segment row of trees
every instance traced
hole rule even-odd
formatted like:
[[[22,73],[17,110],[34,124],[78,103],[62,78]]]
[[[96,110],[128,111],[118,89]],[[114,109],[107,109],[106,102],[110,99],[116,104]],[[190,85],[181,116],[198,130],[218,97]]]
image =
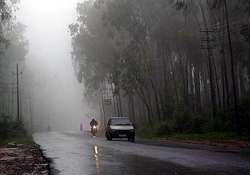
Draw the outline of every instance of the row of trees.
[[[114,106],[119,113],[127,113],[135,122],[142,121],[147,122],[151,127],[160,122],[160,131],[165,132],[174,131],[181,132],[226,131],[249,132],[248,124],[250,123],[249,115],[250,69],[250,54],[249,50],[250,44],[250,2],[246,0],[235,1],[231,0],[113,0],[96,0],[79,3],[77,9],[78,15],[77,22],[69,26],[71,31],[73,51],[72,55],[73,61],[76,66],[79,80],[83,79],[86,87],[86,96],[91,97],[109,84],[112,90]]]
[[[9,0],[0,0],[0,116],[10,116],[14,119],[16,118],[17,112],[16,114],[17,108],[17,77],[16,66],[17,64],[22,65],[24,64],[24,59],[27,52],[27,42],[23,35],[25,30],[25,26],[17,22],[15,18],[14,14],[17,9],[17,1]],[[18,74],[22,73],[20,71]]]

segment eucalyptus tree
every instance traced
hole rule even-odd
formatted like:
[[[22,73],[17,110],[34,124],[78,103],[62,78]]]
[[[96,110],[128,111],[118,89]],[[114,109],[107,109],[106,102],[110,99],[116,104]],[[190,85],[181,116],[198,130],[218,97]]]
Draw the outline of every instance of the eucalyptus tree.
[[[249,32],[247,6],[241,6],[248,3],[244,0],[238,4],[230,0],[228,21],[226,15],[225,1],[186,0],[97,0],[95,1],[86,1],[78,5],[78,21],[70,26],[72,36],[73,58],[77,64],[79,81],[83,78],[88,92],[93,92],[99,90],[103,81],[108,81],[113,86],[113,95],[119,98],[129,98],[129,105],[138,118],[143,118],[140,111],[147,111],[147,116],[146,120],[151,124],[164,121],[184,121],[188,123],[186,115],[195,116],[190,123],[205,120],[213,125],[224,120],[219,113],[225,114],[230,111],[234,100],[231,95],[235,93],[234,83],[236,85],[237,97],[247,93],[246,82],[243,78],[243,70],[249,70],[243,62],[249,58]],[[237,31],[228,30],[227,22],[233,23],[232,18],[239,19],[238,14],[244,16],[239,26],[235,27]],[[234,51],[234,56],[237,64],[233,65],[230,61],[231,51]],[[237,83],[233,81],[233,76],[240,79]],[[213,118],[203,117],[213,113]],[[230,34],[231,40],[231,47],[228,39]],[[133,107],[136,102],[138,108]],[[244,11],[235,13],[240,9]],[[233,67],[237,72],[231,71]]]

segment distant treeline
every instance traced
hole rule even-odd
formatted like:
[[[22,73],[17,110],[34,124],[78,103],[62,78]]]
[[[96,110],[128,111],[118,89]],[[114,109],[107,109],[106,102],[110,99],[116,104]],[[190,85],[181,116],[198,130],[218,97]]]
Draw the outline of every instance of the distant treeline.
[[[0,0],[0,116],[9,116],[13,120],[17,119],[16,115],[17,97],[16,92],[17,94],[17,78],[16,65],[19,64],[22,68],[27,50],[27,42],[23,35],[26,27],[22,24],[17,22],[15,16],[15,12],[17,9],[18,1],[6,0]],[[21,74],[21,71],[17,73]]]
[[[72,56],[79,82],[83,80],[86,88],[86,97],[93,100],[105,99],[110,92],[114,111],[112,115],[120,116],[127,115],[139,126],[146,123],[153,128],[156,124],[162,133],[171,132],[206,132],[210,131],[246,133],[250,131],[250,0],[244,0],[135,0],[90,0],[78,4],[77,9],[78,17],[76,23],[69,26],[71,32],[73,49]],[[105,103],[100,103],[101,107],[105,107]]]

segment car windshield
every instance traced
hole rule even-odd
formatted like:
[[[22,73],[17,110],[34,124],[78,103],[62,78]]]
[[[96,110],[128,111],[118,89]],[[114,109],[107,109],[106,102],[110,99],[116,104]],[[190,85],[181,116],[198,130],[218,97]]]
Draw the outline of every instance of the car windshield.
[[[132,124],[129,119],[125,118],[120,118],[118,119],[111,119],[111,125],[131,125]]]

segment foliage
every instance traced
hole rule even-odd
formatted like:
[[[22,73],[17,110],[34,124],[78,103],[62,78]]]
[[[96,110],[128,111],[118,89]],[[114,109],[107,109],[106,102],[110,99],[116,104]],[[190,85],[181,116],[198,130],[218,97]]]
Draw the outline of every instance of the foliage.
[[[16,6],[17,0],[1,0],[0,3],[0,43],[1,47],[3,44],[6,48],[9,44],[8,39],[6,39],[4,35],[4,30],[5,32],[6,28],[10,28],[11,24],[11,20],[13,16],[13,11],[17,10],[16,9]]]
[[[171,133],[201,133],[214,131],[219,132],[231,132],[239,119],[243,121],[240,126],[244,131],[249,132],[244,124],[247,123],[249,103],[245,103],[244,97],[249,98],[248,94],[250,85],[248,81],[250,69],[249,55],[249,22],[248,1],[242,0],[240,2],[211,0],[212,1],[199,0],[195,1],[189,0],[100,0],[80,2],[77,9],[78,15],[76,23],[70,25],[72,38],[73,56],[74,63],[79,66],[76,70],[77,75],[81,75],[89,95],[102,90],[103,85],[110,84],[113,88],[112,92],[114,97],[120,97],[117,103],[121,106],[121,101],[126,102],[126,98],[133,99],[138,105],[125,113],[135,114],[135,118],[138,123],[147,121],[148,125],[156,131],[156,135]],[[146,115],[141,115],[141,111],[145,111]],[[238,82],[233,81],[238,78]],[[236,101],[240,103],[235,105]],[[236,111],[238,106],[240,110]],[[237,113],[241,115],[236,117]]]
[[[249,109],[250,103],[250,99],[248,98],[246,98],[242,100],[240,106],[241,122],[240,120],[241,124],[241,125],[243,133],[245,132],[246,133],[250,133],[250,127],[249,129],[250,123],[250,107]]]
[[[17,9],[17,5],[18,1],[16,0],[0,0],[0,58],[0,101],[1,109],[0,113],[9,113],[6,115],[13,115],[13,111],[9,111],[7,106],[11,105],[8,99],[9,95],[11,94],[11,90],[13,85],[14,78],[13,73],[16,68],[16,64],[20,64],[20,68],[22,63],[24,63],[25,57],[27,53],[27,49],[28,43],[24,36],[25,28],[23,24],[17,22],[15,18],[14,13]]]
[[[27,134],[23,126],[20,122],[12,121],[10,117],[5,115],[1,115],[0,118],[0,140],[6,140],[6,139],[22,137],[26,136]]]
[[[230,132],[207,132],[205,133],[178,133],[171,135],[170,135],[165,138],[171,139],[178,140],[206,140],[204,141],[210,140],[214,141],[233,140],[244,140],[249,141],[249,136],[242,136],[240,137],[234,133]]]

